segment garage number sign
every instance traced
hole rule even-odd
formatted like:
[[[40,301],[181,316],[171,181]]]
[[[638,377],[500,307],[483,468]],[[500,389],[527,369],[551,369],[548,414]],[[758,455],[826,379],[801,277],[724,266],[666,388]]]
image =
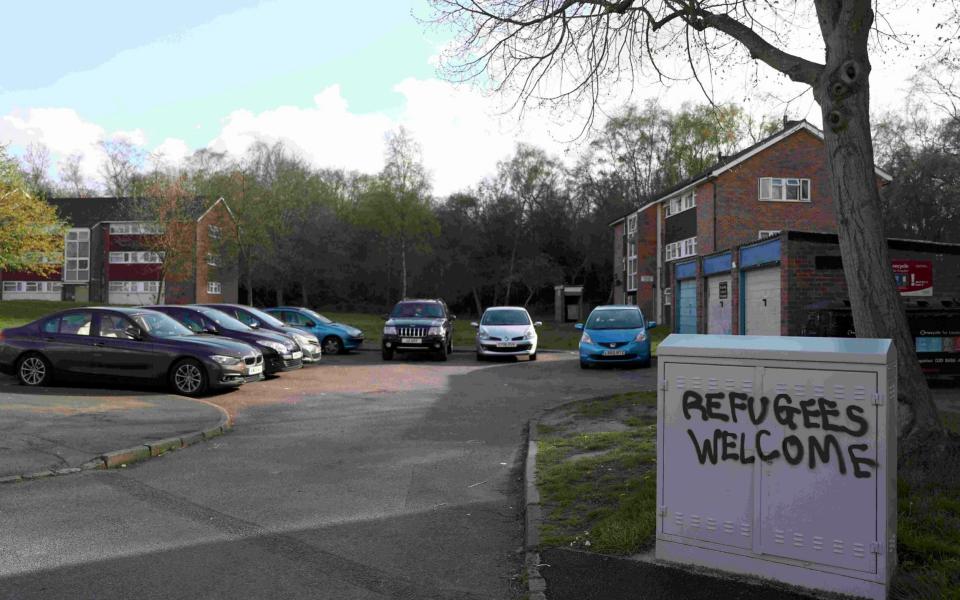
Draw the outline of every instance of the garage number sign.
[[[896,561],[896,355],[891,340],[772,336],[691,335],[672,334],[658,348],[657,558],[779,580],[793,585],[885,600]]]
[[[724,300],[728,298],[728,285],[729,285],[727,281],[719,281],[718,297],[720,300]]]

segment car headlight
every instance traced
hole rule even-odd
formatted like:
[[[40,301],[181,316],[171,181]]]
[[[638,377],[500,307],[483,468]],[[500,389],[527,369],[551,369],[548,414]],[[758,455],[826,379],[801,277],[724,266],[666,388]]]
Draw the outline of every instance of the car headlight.
[[[637,335],[634,340],[636,342],[642,342],[646,340],[647,339],[646,332],[644,331],[640,331]]]
[[[442,326],[440,327],[430,327],[428,330],[428,335],[444,335],[444,331]]]
[[[262,346],[269,348],[280,354],[284,354],[288,353],[287,348],[282,344],[278,342],[266,340],[258,340],[257,343]]]
[[[305,347],[311,345],[315,346],[319,344],[318,340],[315,336],[311,336],[300,334],[294,334],[294,338],[301,347]]]
[[[581,338],[580,342],[583,343],[590,344],[594,344],[594,343],[592,339],[587,332],[584,332]]]
[[[479,339],[483,340],[488,339],[491,337],[488,331],[481,327],[478,331],[478,335]]]
[[[533,339],[536,335],[535,329],[531,328],[527,330],[526,330],[524,334],[524,339],[529,340]]]
[[[397,328],[394,326],[385,326],[383,329],[383,334],[386,335],[397,335]]]
[[[227,366],[234,366],[240,364],[242,361],[242,359],[236,357],[223,355],[212,355],[210,358],[219,364]]]

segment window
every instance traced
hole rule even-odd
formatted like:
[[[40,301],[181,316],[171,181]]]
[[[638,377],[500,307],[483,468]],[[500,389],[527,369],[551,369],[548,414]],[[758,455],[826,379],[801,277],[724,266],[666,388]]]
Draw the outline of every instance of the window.
[[[692,237],[680,241],[667,244],[665,247],[666,260],[669,261],[696,255],[697,242],[696,237]]]
[[[125,339],[135,339],[127,332],[129,328],[133,327],[133,323],[120,315],[114,315],[101,313],[99,321],[99,329],[97,334],[101,337]]]
[[[805,202],[810,202],[810,180],[799,178],[781,178],[763,177],[759,179],[759,200],[764,201]]]
[[[159,290],[159,281],[109,281],[109,291],[117,293],[157,293]]]
[[[637,290],[637,270],[638,266],[637,251],[637,247],[636,243],[630,243],[628,247],[627,274],[627,290]]]
[[[695,207],[696,205],[694,190],[693,192],[692,190],[680,196],[665,201],[665,216],[671,216]]]
[[[208,225],[208,234],[210,239],[219,240],[221,236],[221,227],[214,225]]]
[[[88,312],[80,312],[78,313],[71,313],[60,317],[59,330],[59,334],[84,335],[90,335],[90,327],[92,319],[92,313]]]
[[[110,223],[110,235],[153,235],[162,234],[164,230],[161,224],[150,222],[135,222],[131,223]]]
[[[627,232],[628,236],[635,234],[637,227],[637,215],[631,215],[627,220]]]
[[[61,292],[63,283],[51,281],[3,281],[3,292]]]
[[[207,265],[215,267],[219,266],[219,257],[212,253],[207,253],[206,260]]]
[[[780,234],[782,230],[759,230],[758,235],[758,239],[763,239],[776,236]]]
[[[133,251],[129,252],[110,252],[108,261],[112,264],[158,264],[162,262],[163,257],[163,253],[148,251]]]
[[[90,229],[71,229],[66,233],[65,248],[64,281],[70,283],[80,283],[89,281],[90,271]]]
[[[208,282],[207,289],[207,293],[217,295],[221,294],[221,282],[216,282],[210,281],[212,282]]]

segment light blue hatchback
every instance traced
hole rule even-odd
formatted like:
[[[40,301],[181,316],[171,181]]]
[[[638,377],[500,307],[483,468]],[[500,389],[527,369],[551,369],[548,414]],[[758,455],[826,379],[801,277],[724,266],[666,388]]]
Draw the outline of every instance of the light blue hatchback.
[[[315,335],[320,342],[324,355],[340,354],[357,349],[361,346],[364,340],[364,334],[360,329],[345,324],[337,323],[310,309],[301,307],[289,307],[285,306],[265,309],[269,313],[282,321],[289,326],[305,330]]]
[[[656,327],[656,322],[646,322],[642,313],[638,307],[630,305],[609,305],[596,307],[590,314],[585,324],[578,323],[574,326],[583,331],[579,346],[580,366],[585,369],[592,365],[603,364],[622,364],[641,367],[649,367],[651,363],[651,345],[647,330]]]

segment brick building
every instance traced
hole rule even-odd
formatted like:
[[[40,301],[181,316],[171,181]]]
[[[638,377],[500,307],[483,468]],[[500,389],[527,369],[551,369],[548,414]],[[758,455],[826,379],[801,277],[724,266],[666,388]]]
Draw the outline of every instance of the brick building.
[[[235,230],[235,222],[228,206],[222,198],[214,201],[199,199],[191,200],[182,212],[182,216],[167,226],[176,229],[171,235],[159,223],[142,220],[144,200],[122,198],[62,198],[47,200],[69,224],[61,267],[49,275],[42,276],[26,272],[0,272],[0,297],[4,300],[57,300],[117,304],[150,304],[159,301],[171,303],[208,302],[236,302],[238,290],[237,259],[227,260],[218,241]],[[175,269],[168,260],[165,269],[163,253],[156,241],[160,235],[177,247],[180,256]]]
[[[722,158],[716,164],[669,189],[637,209],[610,224],[614,232],[615,303],[635,304],[676,332],[735,333],[737,323],[730,311],[731,269],[722,258],[690,262],[691,257],[712,255],[792,229],[818,233],[836,233],[836,216],[830,191],[822,131],[805,121],[786,122],[782,130],[732,156]],[[701,323],[705,296],[723,300],[713,318]],[[884,185],[891,177],[877,169],[878,185]],[[754,276],[753,284],[761,286],[767,284]],[[693,273],[690,266],[677,267],[685,262],[696,265]]]

